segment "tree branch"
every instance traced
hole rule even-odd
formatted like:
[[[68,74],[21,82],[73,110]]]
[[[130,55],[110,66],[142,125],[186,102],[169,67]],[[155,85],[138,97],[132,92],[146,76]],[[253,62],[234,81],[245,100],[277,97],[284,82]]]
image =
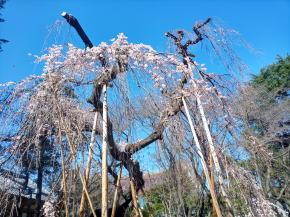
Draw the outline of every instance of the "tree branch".
[[[71,15],[66,12],[64,12],[60,15],[65,18],[68,23],[73,27],[74,27],[78,34],[80,36],[86,47],[92,48],[93,46],[92,42],[90,40],[82,28],[78,21],[75,17]]]

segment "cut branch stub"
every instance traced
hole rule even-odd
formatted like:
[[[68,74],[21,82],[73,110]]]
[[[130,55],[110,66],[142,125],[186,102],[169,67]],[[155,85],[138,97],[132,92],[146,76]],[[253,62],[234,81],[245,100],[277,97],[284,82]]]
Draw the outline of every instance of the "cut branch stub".
[[[68,23],[75,28],[75,29],[83,41],[86,47],[92,48],[93,46],[92,42],[90,40],[84,31],[76,18],[70,14],[66,13],[68,12],[64,12],[60,15],[65,18]]]

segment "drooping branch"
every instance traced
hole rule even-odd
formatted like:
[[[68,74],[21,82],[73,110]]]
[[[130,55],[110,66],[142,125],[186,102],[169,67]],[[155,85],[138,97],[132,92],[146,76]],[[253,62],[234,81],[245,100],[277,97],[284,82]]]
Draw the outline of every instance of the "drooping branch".
[[[146,147],[157,140],[162,138],[162,134],[170,117],[174,116],[182,110],[183,103],[182,102],[181,98],[177,98],[177,99],[172,100],[170,106],[165,109],[161,114],[160,119],[160,121],[156,128],[156,130],[147,137],[140,141],[139,142],[126,145],[125,151],[128,153],[133,154],[142,149]]]
[[[1,175],[5,174],[5,176],[6,176],[14,181],[17,179],[23,179],[27,178],[23,175],[15,173],[11,171],[10,171],[0,168],[0,174],[3,174]],[[23,184],[22,182],[21,184]]]

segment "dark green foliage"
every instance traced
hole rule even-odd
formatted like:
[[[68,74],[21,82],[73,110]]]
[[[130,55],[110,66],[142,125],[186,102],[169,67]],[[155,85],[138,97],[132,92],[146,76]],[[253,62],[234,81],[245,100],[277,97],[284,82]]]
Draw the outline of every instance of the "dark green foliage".
[[[255,87],[258,87],[263,86],[267,88],[267,91],[278,91],[277,95],[282,96],[289,96],[290,80],[290,56],[287,54],[288,55],[284,58],[278,55],[278,61],[262,69],[259,75],[254,76],[252,83]]]
[[[165,203],[165,198],[170,196],[169,193],[170,195],[169,191],[168,186],[163,184],[164,185],[159,185],[152,189],[146,193],[146,199],[150,205],[151,210],[153,215],[155,216],[159,216],[165,213],[166,213],[166,208],[164,202],[163,204],[163,200]],[[150,212],[146,210],[145,210],[145,212]]]
[[[149,206],[145,206],[142,210],[144,217],[150,216],[150,214],[156,217],[171,216],[179,216],[177,209],[180,204],[174,202],[173,197],[176,197],[173,193],[175,186],[173,186],[168,183],[157,185],[153,188],[146,192],[145,196],[145,200]],[[183,203],[184,201],[186,215],[190,214],[190,215],[194,214],[195,215],[204,216],[209,213],[210,213],[212,206],[210,198],[210,195],[202,195],[204,194],[199,192],[193,193],[189,188],[186,195],[183,195]],[[194,189],[194,186],[192,182],[185,184]],[[183,188],[187,188],[187,186],[183,186]]]

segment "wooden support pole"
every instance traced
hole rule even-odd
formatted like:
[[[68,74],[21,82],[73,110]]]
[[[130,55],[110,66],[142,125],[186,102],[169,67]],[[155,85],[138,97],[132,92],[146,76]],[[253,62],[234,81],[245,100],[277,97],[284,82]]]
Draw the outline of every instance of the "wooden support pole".
[[[203,153],[202,154],[200,143],[195,130],[186,102],[183,96],[182,99],[184,106],[187,118],[189,122],[190,126],[194,139],[195,143],[197,147],[197,151],[201,159],[201,163],[203,168],[206,179],[208,183],[211,195],[216,212],[218,217],[222,217],[221,211],[219,205],[214,189],[212,188],[211,181],[208,169]]]
[[[212,152],[210,152],[210,166],[211,180],[211,184],[214,191],[215,191],[215,187],[214,174],[214,170],[213,161]],[[213,217],[217,217],[216,210],[215,211],[215,207],[213,204],[212,211]]]
[[[137,198],[137,193],[133,182],[131,178],[130,179],[130,183],[132,198],[134,207],[136,214],[135,216],[138,217],[143,217],[141,216],[142,214],[139,209]]]
[[[113,204],[112,208],[112,212],[111,217],[115,217],[116,210],[119,203],[119,198],[120,190],[121,184],[120,186],[121,180],[122,166],[121,166],[119,171],[117,179],[116,188],[114,196]]]
[[[90,197],[88,189],[85,181],[80,170],[77,162],[76,153],[74,146],[74,145],[69,138],[67,131],[66,134],[66,138],[70,148],[71,156],[73,157],[75,164],[76,170],[77,170],[85,192],[87,198],[90,206],[90,208],[94,217],[98,217],[97,216],[94,209],[92,201]]]
[[[102,204],[101,209],[102,215],[100,216],[104,217],[108,217],[108,172],[107,161],[108,141],[108,130],[107,126],[108,120],[108,115],[107,96],[107,86],[106,83],[103,87],[103,135],[102,154]]]
[[[91,134],[91,139],[89,147],[88,159],[86,168],[84,180],[86,183],[87,186],[88,184],[88,182],[90,173],[91,163],[93,155],[93,151],[94,147],[95,139],[96,130],[97,126],[98,112],[95,112],[94,118],[93,127]],[[86,200],[84,186],[83,188],[81,200],[81,202],[79,210],[79,216],[82,217],[84,216],[84,212],[86,205]]]
[[[202,103],[200,98],[198,94],[195,95],[198,109],[199,110],[202,121],[206,136],[209,146],[209,148],[212,154],[213,158],[214,167],[215,167],[217,173],[217,177],[219,182],[222,195],[224,196],[230,210],[232,210],[232,205],[226,192],[224,188],[224,179],[223,179],[221,167],[217,156],[216,153],[211,134],[208,124],[207,120]],[[192,79],[192,84],[195,90],[196,88],[197,90],[197,84],[195,83],[195,79],[193,73],[190,74],[190,75]],[[189,58],[190,57],[187,57],[185,58],[188,64],[188,68],[192,73],[193,71],[191,67],[191,62]]]
[[[81,172],[80,171],[77,161],[76,152],[74,145],[71,141],[71,140],[68,135],[69,135],[67,127],[64,122],[62,114],[60,109],[59,106],[57,108],[61,125],[60,124],[60,129],[62,125],[64,127],[66,139],[70,149],[70,156],[72,156],[74,160],[76,168],[77,172],[78,171],[80,179],[82,183],[83,187],[85,191],[86,196],[88,200],[92,213],[94,217],[98,217],[97,216],[95,212],[91,198],[90,198],[86,183],[83,177]]]
[[[66,131],[66,136],[68,144],[69,144],[71,155],[73,157],[75,164],[76,169],[78,172],[78,174],[82,183],[83,187],[84,190],[90,206],[90,208],[94,217],[98,217],[97,216],[94,209],[92,200],[91,200],[87,186],[85,181],[80,170],[77,162],[76,153],[74,146],[74,145],[69,138],[68,134],[67,133]]]

